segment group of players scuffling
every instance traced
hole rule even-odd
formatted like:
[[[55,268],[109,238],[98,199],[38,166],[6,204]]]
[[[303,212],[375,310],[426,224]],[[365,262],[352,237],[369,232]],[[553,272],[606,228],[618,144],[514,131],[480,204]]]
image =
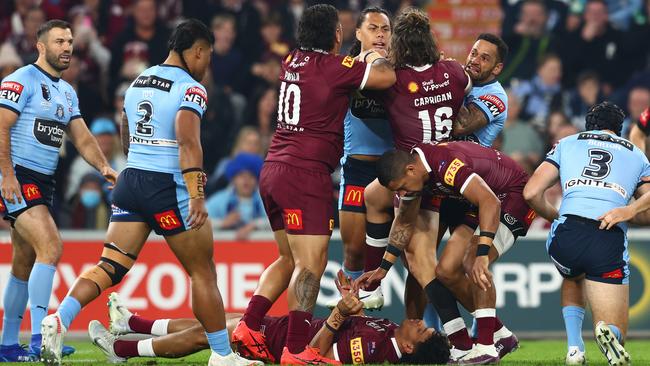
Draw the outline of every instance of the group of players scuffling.
[[[282,62],[276,131],[260,176],[260,191],[279,249],[279,257],[266,269],[244,314],[224,313],[213,262],[213,239],[204,202],[200,123],[208,101],[201,81],[210,62],[213,35],[200,21],[189,19],[177,26],[170,39],[168,59],[140,74],[127,91],[120,131],[129,166],[119,175],[110,167],[82,118],[74,89],[59,77],[70,63],[73,37],[69,23],[54,19],[42,25],[38,33],[38,60],[6,77],[0,87],[0,137],[1,211],[12,226],[12,270],[5,292],[0,361],[58,363],[75,349],[63,344],[64,334],[81,309],[128,274],[151,231],[163,236],[191,278],[193,319],[147,319],[131,313],[114,292],[109,297],[109,330],[96,320],[89,324],[90,337],[112,363],[135,357],[181,357],[210,347],[209,365],[409,363],[493,364],[518,348],[518,338],[496,317],[495,289],[489,266],[513,246],[537,214],[554,223],[546,245],[551,260],[565,279],[562,286],[562,307],[568,338],[567,364],[585,364],[585,352],[581,329],[587,301],[591,306],[597,343],[611,365],[627,365],[632,361],[623,347],[628,322],[629,274],[625,221],[645,222],[650,200],[644,180],[650,176],[650,164],[642,152],[620,136],[624,113],[608,101],[594,106],[586,116],[587,131],[566,137],[555,146],[531,178],[509,157],[490,147],[504,125],[508,100],[497,79],[509,48],[496,34],[480,34],[464,64],[443,57],[433,38],[428,17],[420,10],[408,8],[392,19],[381,7],[366,8],[357,20],[357,44],[349,55],[338,55],[343,35],[335,7],[319,4],[305,10],[298,28],[298,46]],[[63,247],[52,217],[53,176],[64,131],[88,162],[114,186],[111,219],[99,263],[80,275],[54,314],[46,315],[55,269]],[[312,319],[333,225],[330,175],[340,161],[343,167],[339,204],[345,262],[337,280],[341,296],[327,319]],[[397,259],[401,257],[410,274],[406,285],[407,319],[400,324],[364,315],[363,310],[383,307],[380,283]],[[20,346],[17,333],[29,298],[32,335],[30,346]],[[284,290],[288,291],[289,315],[275,318],[265,315]],[[564,195],[559,211],[544,198],[544,191],[559,181]],[[440,332],[421,321],[425,306],[433,306],[440,319]],[[457,306],[458,302],[473,315],[475,336],[471,338]],[[121,339],[127,332],[153,335],[143,340]],[[437,245],[448,229],[451,237],[438,257]]]

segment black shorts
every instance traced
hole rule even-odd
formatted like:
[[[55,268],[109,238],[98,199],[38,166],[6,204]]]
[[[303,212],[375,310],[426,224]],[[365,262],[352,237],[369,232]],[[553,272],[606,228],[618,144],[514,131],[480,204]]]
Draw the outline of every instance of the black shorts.
[[[366,213],[366,208],[364,198],[365,187],[377,178],[376,161],[368,161],[360,160],[345,156],[343,162],[341,173],[340,188],[338,206],[339,211],[344,211]]]
[[[149,171],[132,168],[127,168],[120,174],[113,192],[112,211],[111,222],[145,222],[158,234],[164,236],[174,235],[186,231],[189,227],[187,221],[189,210],[189,195],[181,173],[175,174]]]
[[[627,249],[627,241],[626,234],[618,226],[608,230],[599,229],[600,222],[595,220],[573,215],[565,215],[554,221],[547,243],[547,249],[551,259],[560,273],[567,278],[571,278],[585,274],[587,279],[600,282],[615,284],[629,284],[629,255]]]
[[[16,165],[14,169],[16,177],[21,188],[22,198],[21,204],[17,202],[13,204],[9,203],[4,197],[0,201],[0,214],[2,214],[5,220],[9,221],[13,226],[18,216],[31,207],[39,205],[46,205],[51,212],[53,201],[55,181],[53,176],[44,174]]]
[[[464,224],[474,230],[478,227],[478,210],[469,201],[446,197],[441,200],[439,214],[440,212],[440,222],[447,225],[451,233],[457,227]]]

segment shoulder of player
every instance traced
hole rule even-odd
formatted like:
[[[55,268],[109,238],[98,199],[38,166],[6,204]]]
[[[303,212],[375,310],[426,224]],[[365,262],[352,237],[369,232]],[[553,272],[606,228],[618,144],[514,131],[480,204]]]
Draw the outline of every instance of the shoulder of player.
[[[13,72],[2,79],[2,83],[9,82],[17,83],[23,86],[28,88],[32,83],[32,79],[39,77],[40,71],[31,65],[33,64],[29,64],[19,68]]]

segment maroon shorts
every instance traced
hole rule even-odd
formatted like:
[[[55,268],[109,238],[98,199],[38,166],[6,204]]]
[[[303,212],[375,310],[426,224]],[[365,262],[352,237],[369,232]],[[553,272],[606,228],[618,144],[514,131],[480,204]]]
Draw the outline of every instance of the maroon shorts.
[[[265,335],[268,348],[271,353],[278,362],[281,358],[281,355],[286,342],[288,327],[288,316],[275,317],[265,316],[261,325],[261,332]],[[308,337],[310,341],[322,327],[325,320],[314,318],[310,323],[310,327]]]
[[[505,224],[516,237],[525,236],[532,221],[535,219],[536,215],[533,209],[529,207],[521,192],[509,192],[501,201],[501,222]]]
[[[300,235],[331,235],[334,223],[333,192],[332,180],[329,174],[319,172],[307,171],[280,162],[265,162],[260,175],[260,194],[273,231],[284,230],[289,234]]]

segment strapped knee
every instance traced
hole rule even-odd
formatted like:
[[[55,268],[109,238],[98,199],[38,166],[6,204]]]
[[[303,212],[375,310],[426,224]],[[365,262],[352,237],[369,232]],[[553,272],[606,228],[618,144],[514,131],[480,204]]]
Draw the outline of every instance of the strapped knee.
[[[128,272],[133,265],[137,257],[129,253],[123,251],[113,243],[105,243],[99,263],[93,267],[84,272],[80,277],[94,282],[100,293],[106,289],[119,283]]]

